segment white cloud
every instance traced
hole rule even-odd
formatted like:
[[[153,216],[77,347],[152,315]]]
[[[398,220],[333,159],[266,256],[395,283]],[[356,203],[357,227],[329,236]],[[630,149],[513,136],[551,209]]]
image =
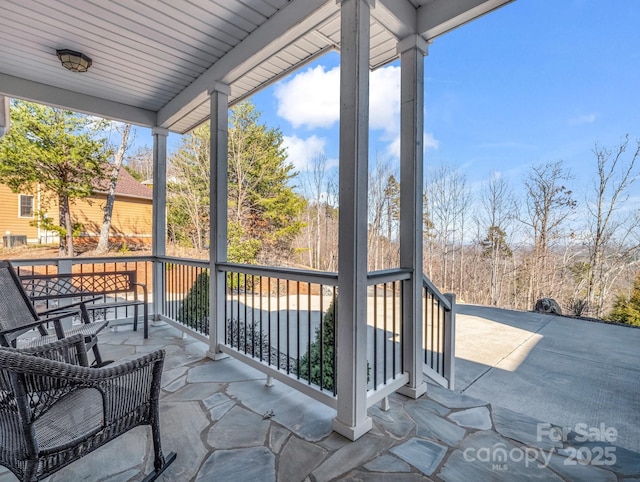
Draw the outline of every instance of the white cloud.
[[[393,140],[392,142],[388,144],[386,154],[391,157],[395,158],[399,158],[400,156],[401,140],[399,135],[397,135]]]
[[[571,125],[587,124],[591,124],[594,123],[596,119],[596,114],[594,113],[590,113],[592,114],[587,114],[583,115],[573,118],[569,121]]]
[[[288,81],[279,83],[275,88],[274,94],[278,102],[277,114],[287,120],[296,128],[303,126],[311,129],[319,127],[329,128],[339,120],[339,104],[340,100],[339,75],[339,66],[326,71],[324,66],[319,65],[313,68],[309,68],[296,75]],[[383,130],[390,139],[399,131],[400,97],[400,67],[391,66],[378,69],[371,73],[370,80],[370,127],[375,130]]]
[[[324,66],[318,66],[306,70],[296,75],[289,81],[279,83],[275,88],[274,94],[278,102],[277,114],[291,123],[294,128],[305,126],[310,129],[321,127],[326,128],[330,127],[339,120],[339,70],[338,66],[326,71]]]
[[[339,66],[328,70],[320,65],[300,72],[287,81],[281,82],[275,87],[274,94],[278,103],[277,114],[291,123],[294,128],[305,127],[309,129],[331,127],[339,121]],[[388,66],[373,71],[370,76],[370,105],[369,122],[371,131],[377,131],[381,141],[387,143],[386,154],[393,157],[399,157],[400,149],[400,66]],[[313,136],[305,140],[292,136],[285,143],[289,148],[290,158],[298,170],[305,170],[307,161],[314,153],[313,149],[324,151],[324,143],[319,150],[317,143],[324,140]],[[425,149],[438,147],[438,141],[430,134],[425,133],[424,142]]]
[[[324,151],[326,143],[326,139],[317,137],[316,135],[304,139],[295,136],[283,136],[283,145],[287,151],[288,161],[292,163],[298,172],[309,170],[313,157],[319,155],[324,155]]]
[[[382,130],[389,140],[393,140],[399,131],[400,103],[400,67],[389,66],[375,70],[371,73],[370,80],[370,109],[369,120],[370,128],[374,130]]]
[[[438,140],[434,138],[433,134],[425,132],[423,138],[423,145],[425,150],[428,149],[438,149],[439,145],[439,141]]]

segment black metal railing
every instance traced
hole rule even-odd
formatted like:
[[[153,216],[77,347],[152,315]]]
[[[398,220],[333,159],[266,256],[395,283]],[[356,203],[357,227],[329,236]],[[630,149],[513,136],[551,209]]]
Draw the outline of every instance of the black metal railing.
[[[158,305],[161,311],[160,315],[177,324],[183,326],[200,335],[208,336],[210,328],[210,278],[209,263],[205,261],[190,260],[164,257],[157,260],[160,265],[159,273],[161,277],[162,299]]]
[[[226,300],[224,308],[224,344],[232,349],[309,385],[315,386],[318,390],[336,394],[336,363],[335,334],[337,319],[336,307],[337,299],[337,274],[288,269],[225,264],[218,267],[224,273]]]
[[[369,389],[377,389],[395,379],[404,372],[403,359],[404,340],[403,331],[403,312],[402,307],[404,292],[404,281],[410,278],[409,270],[394,269],[370,273],[368,277],[368,299],[368,385]]]

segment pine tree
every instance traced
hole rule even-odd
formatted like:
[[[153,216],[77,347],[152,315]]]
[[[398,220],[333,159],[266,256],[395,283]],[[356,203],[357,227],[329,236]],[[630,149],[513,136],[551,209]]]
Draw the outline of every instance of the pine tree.
[[[327,310],[320,325],[316,328],[315,335],[315,339],[311,344],[307,353],[300,357],[299,362],[299,366],[294,371],[301,378],[321,387],[323,390],[334,391],[335,375],[335,331],[336,327],[335,318],[338,300],[334,299]]]
[[[611,321],[628,324],[631,325],[640,326],[640,275],[638,275],[635,280],[633,288],[629,297],[624,294],[619,294],[616,298],[613,308],[607,319]]]
[[[0,181],[16,192],[34,192],[39,184],[47,191],[57,197],[59,209],[60,255],[65,256],[73,256],[73,226],[71,217],[70,206],[74,199],[86,197],[92,194],[96,181],[104,179],[103,167],[110,155],[104,139],[96,139],[95,134],[104,126],[104,122],[82,114],[23,101],[12,101],[11,109],[12,127],[9,133],[0,140]]]

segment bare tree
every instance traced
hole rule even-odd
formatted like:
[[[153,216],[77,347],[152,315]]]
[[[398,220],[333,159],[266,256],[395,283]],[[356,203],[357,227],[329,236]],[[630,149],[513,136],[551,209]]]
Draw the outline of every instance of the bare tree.
[[[489,260],[489,301],[492,306],[502,306],[502,296],[508,264],[508,260],[512,255],[512,251],[507,240],[509,232],[513,230],[512,223],[517,214],[516,203],[512,193],[505,179],[495,171],[486,183],[480,199],[482,208],[481,224],[486,235],[481,241],[482,248],[484,256]]]
[[[390,178],[394,178],[393,173],[389,165],[383,162],[376,161],[376,165],[374,170],[369,175],[368,214],[368,236],[369,270],[376,270],[386,268],[385,261],[389,258],[387,254],[391,249],[392,240],[386,237],[388,230],[387,220],[389,199],[388,200]]]
[[[208,125],[197,127],[191,134],[183,137],[181,146],[170,158],[169,180],[167,184],[168,197],[167,202],[169,232],[174,241],[178,241],[178,236],[189,240],[193,247],[199,250],[204,249],[206,241],[209,236],[209,190],[210,174],[209,135]]]
[[[318,152],[312,156],[308,170],[309,176],[307,176],[308,191],[311,196],[309,209],[307,209],[308,220],[309,246],[310,266],[316,269],[321,269],[322,249],[322,221],[325,205],[323,198],[326,194],[325,176],[326,166],[326,154]]]
[[[620,262],[624,263],[628,246],[626,242],[631,224],[629,213],[621,213],[619,208],[629,197],[628,190],[638,177],[638,173],[635,167],[640,151],[640,141],[638,141],[628,161],[623,160],[630,140],[628,134],[617,147],[612,149],[601,147],[596,144],[592,152],[596,155],[597,177],[593,187],[592,198],[587,200],[587,209],[589,214],[588,233],[586,244],[589,255],[587,279],[587,302],[590,309],[597,317],[601,316],[604,302],[608,293],[608,289],[621,269]]]
[[[434,174],[426,185],[426,212],[432,229],[433,243],[430,247],[437,246],[438,253],[429,253],[435,256],[432,260],[426,259],[426,263],[433,263],[431,268],[434,272],[434,277],[443,289],[455,291],[455,284],[460,282],[460,278],[455,276],[456,264],[456,253],[460,252],[460,264],[464,264],[464,234],[465,222],[471,201],[471,196],[466,184],[466,179],[463,173],[443,164]],[[436,257],[439,262],[438,268],[440,275],[436,276]],[[457,286],[459,291],[461,286]]]
[[[513,221],[517,215],[517,206],[511,190],[505,179],[499,173],[494,172],[486,183],[480,197],[480,203],[482,207],[481,224],[486,235],[481,241],[484,257],[489,260],[489,303],[494,306],[502,306],[502,296],[508,268],[508,258],[512,256],[512,252],[508,242],[509,232],[513,230]]]
[[[136,152],[132,156],[128,156],[126,160],[125,167],[134,178],[140,181],[152,180],[153,176],[153,152],[151,148],[145,145],[138,148]]]
[[[555,267],[551,258],[551,249],[554,244],[563,234],[563,227],[565,222],[575,210],[576,204],[574,200],[572,191],[566,187],[566,182],[572,178],[568,170],[564,169],[562,161],[557,161],[532,166],[531,171],[524,181],[526,198],[524,215],[520,218],[521,222],[530,228],[533,239],[532,251],[528,269],[528,279],[527,302],[530,307],[537,298],[551,296],[555,287],[553,281],[555,273]]]
[[[118,150],[114,153],[113,163],[110,164],[111,172],[108,180],[107,195],[107,199],[103,211],[104,213],[99,240],[95,252],[97,254],[102,254],[108,252],[109,248],[109,235],[111,227],[112,214],[116,196],[116,188],[120,171],[123,164],[126,152],[129,147],[129,139],[131,128],[131,124],[126,124],[122,127],[120,144]]]

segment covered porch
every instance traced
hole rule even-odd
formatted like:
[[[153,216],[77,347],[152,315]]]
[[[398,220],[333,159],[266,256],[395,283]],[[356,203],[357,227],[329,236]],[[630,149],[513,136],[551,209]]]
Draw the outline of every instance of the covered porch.
[[[390,411],[384,411],[378,406],[369,407],[368,413],[372,420],[372,429],[354,443],[332,431],[333,409],[283,384],[269,386],[265,374],[231,358],[214,362],[207,356],[208,344],[182,335],[180,330],[165,324],[155,327],[147,340],[127,326],[100,336],[104,355],[122,361],[163,347],[167,354],[163,376],[161,401],[163,450],[178,452],[178,458],[158,480],[228,481],[351,480],[440,480],[445,481],[478,480],[508,481],[517,480],[626,480],[640,473],[637,454],[615,447],[615,464],[584,465],[576,459],[577,450],[590,450],[589,442],[556,442],[545,435],[538,439],[539,427],[553,427],[543,421],[431,384],[425,395],[416,400],[396,394],[390,396]],[[50,482],[72,480],[141,480],[149,471],[153,458],[148,427],[138,427],[50,477]],[[13,476],[0,467],[0,479],[14,480]]]
[[[430,40],[505,4],[509,0],[356,0],[332,1],[282,0],[266,2],[202,2],[179,9],[168,5],[124,7],[115,3],[72,5],[55,1],[38,6],[11,0],[3,5],[7,46],[0,55],[0,95],[53,105],[151,128],[154,140],[153,207],[153,256],[121,260],[83,259],[88,271],[103,263],[141,266],[151,293],[153,316],[208,344],[207,357],[219,361],[231,356],[267,375],[269,385],[274,378],[335,410],[332,429],[354,441],[374,427],[367,410],[380,401],[389,410],[388,397],[397,391],[416,400],[426,392],[425,372],[443,386],[453,387],[455,297],[442,295],[422,274],[422,249],[424,62]],[[229,107],[333,48],[340,51],[339,262],[336,274],[227,263],[227,136]],[[367,202],[369,87],[369,70],[399,59],[401,68],[400,266],[384,272],[367,273]],[[167,133],[185,133],[208,119],[211,125],[210,261],[203,262],[166,257]],[[93,66],[83,74],[66,72],[58,63],[55,51],[62,48],[93,55]],[[78,260],[64,259],[36,262],[46,269],[70,272]],[[5,56],[18,54],[22,61],[17,63]],[[334,335],[325,334],[325,324]]]

